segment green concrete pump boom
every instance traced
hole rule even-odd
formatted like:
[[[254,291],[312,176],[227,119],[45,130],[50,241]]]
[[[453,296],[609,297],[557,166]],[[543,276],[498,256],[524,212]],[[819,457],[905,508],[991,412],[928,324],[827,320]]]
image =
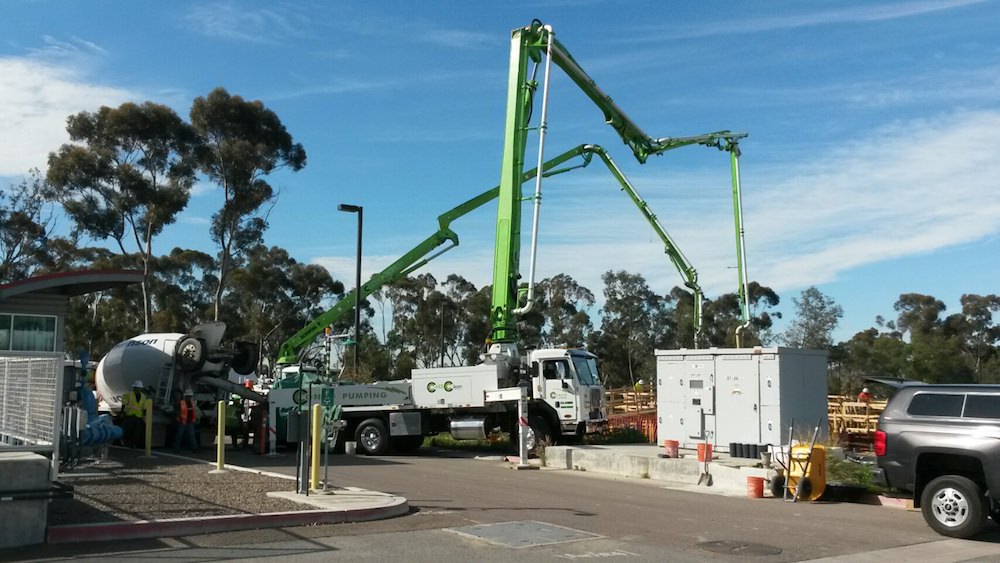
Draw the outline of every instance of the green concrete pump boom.
[[[362,285],[360,297],[364,299],[380,288],[408,275],[435,258],[459,245],[458,235],[450,229],[452,222],[498,197],[500,187],[496,186],[442,214],[438,218],[439,229],[412,249]],[[328,310],[314,319],[280,346],[277,361],[278,366],[297,363],[301,353],[325,328],[338,320],[345,314],[353,310],[355,302],[355,290],[352,290]],[[566,170],[549,171],[581,153],[578,146],[546,162],[543,166],[543,176],[565,172]],[[522,183],[534,178],[538,168],[525,172],[522,176]]]
[[[643,214],[665,245],[666,252],[684,280],[684,284],[695,293],[695,347],[697,347],[697,335],[700,331],[702,294],[697,282],[697,273],[635,189],[602,146],[583,143],[543,163],[543,177],[549,177],[588,166],[596,153]],[[437,257],[459,245],[459,237],[451,228],[452,222],[497,198],[501,187],[496,186],[438,216],[438,230],[380,272],[372,276],[361,288],[361,298],[365,299],[377,290],[408,275]],[[355,298],[353,289],[327,311],[314,319],[280,346],[277,365],[297,364],[301,352],[326,328],[354,309]],[[737,139],[746,135],[723,131],[705,135],[672,139],[670,143],[663,143],[657,152],[661,153],[671,149],[697,144],[715,146],[721,139]],[[561,169],[555,168],[581,156],[584,160],[579,164]],[[525,172],[522,177],[522,183],[535,178],[538,168]]]
[[[499,187],[491,311],[491,332],[487,342],[507,345],[503,353],[512,358],[517,352],[510,347],[517,342],[517,315],[531,309],[538,214],[541,199],[540,184],[536,184],[534,221],[532,233],[532,253],[526,303],[519,309],[522,181],[527,137],[533,109],[533,99],[537,84],[533,77],[543,57],[559,66],[569,77],[601,110],[607,123],[616,131],[640,163],[645,163],[648,157],[682,146],[702,144],[729,150],[743,134],[724,132],[696,137],[678,138],[669,137],[654,139],[643,132],[583,70],[555,37],[551,27],[536,20],[527,27],[512,31],[507,96],[504,147]],[[668,237],[661,235],[672,259],[685,278],[685,283],[689,288],[691,280],[697,285],[693,270]],[[549,67],[546,63],[540,124],[539,157],[541,161],[547,127],[546,116]],[[658,233],[666,234],[653,217],[651,223]],[[529,78],[528,68],[531,61],[536,65]],[[640,200],[635,200],[643,212],[647,213]],[[618,167],[609,165],[614,174]],[[696,308],[700,308],[700,302],[696,298]]]

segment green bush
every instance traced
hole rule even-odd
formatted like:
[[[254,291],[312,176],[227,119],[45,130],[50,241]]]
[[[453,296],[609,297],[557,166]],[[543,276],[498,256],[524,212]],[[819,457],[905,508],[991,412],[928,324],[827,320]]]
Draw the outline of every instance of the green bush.
[[[486,451],[507,452],[510,447],[509,437],[506,433],[502,433],[496,440],[457,440],[452,437],[450,433],[440,433],[442,434],[428,436],[424,438],[423,446],[430,447],[437,447],[449,449],[476,451]]]
[[[623,427],[614,429],[598,434],[585,437],[584,443],[594,445],[617,444],[648,443],[647,439],[640,430],[630,427]]]

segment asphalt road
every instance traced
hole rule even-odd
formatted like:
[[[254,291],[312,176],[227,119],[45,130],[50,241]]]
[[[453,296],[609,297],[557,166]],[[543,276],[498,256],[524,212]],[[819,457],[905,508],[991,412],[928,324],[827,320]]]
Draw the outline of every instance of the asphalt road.
[[[582,559],[621,559],[639,561],[797,561],[831,557],[843,561],[1000,561],[1000,526],[974,541],[948,540],[929,530],[918,512],[849,503],[790,503],[775,499],[731,498],[705,492],[669,489],[652,480],[615,478],[579,471],[514,471],[498,459],[474,459],[471,454],[421,451],[421,455],[376,458],[331,456],[330,483],[395,493],[407,498],[413,511],[407,516],[374,522],[229,533],[109,545],[49,546],[31,557],[143,561],[272,560],[277,557],[306,561],[316,560],[465,562],[470,561],[560,561]],[[227,462],[294,475],[294,457],[290,454],[271,459],[237,452],[227,457]]]

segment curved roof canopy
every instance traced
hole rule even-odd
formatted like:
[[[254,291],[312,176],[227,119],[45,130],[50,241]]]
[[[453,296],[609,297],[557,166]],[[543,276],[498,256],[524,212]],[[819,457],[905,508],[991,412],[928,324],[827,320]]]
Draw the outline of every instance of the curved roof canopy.
[[[85,270],[81,271],[53,273],[20,280],[0,286],[0,300],[31,293],[38,294],[58,295],[70,297],[102,290],[121,287],[142,282],[143,276],[142,272],[130,270]]]

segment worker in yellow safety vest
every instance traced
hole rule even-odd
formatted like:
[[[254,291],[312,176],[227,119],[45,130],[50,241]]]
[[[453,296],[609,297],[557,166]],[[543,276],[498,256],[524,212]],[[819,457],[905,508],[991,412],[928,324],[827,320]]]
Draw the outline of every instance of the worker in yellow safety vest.
[[[226,433],[231,437],[231,442],[234,448],[247,448],[249,440],[247,424],[244,419],[245,415],[244,399],[237,394],[233,394],[229,403],[226,407],[225,420]],[[242,445],[239,445],[240,439],[242,437]]]
[[[145,419],[147,411],[152,408],[152,402],[143,390],[144,386],[140,379],[133,382],[132,390],[122,397],[123,433],[122,443],[129,448],[143,448],[145,435]]]

